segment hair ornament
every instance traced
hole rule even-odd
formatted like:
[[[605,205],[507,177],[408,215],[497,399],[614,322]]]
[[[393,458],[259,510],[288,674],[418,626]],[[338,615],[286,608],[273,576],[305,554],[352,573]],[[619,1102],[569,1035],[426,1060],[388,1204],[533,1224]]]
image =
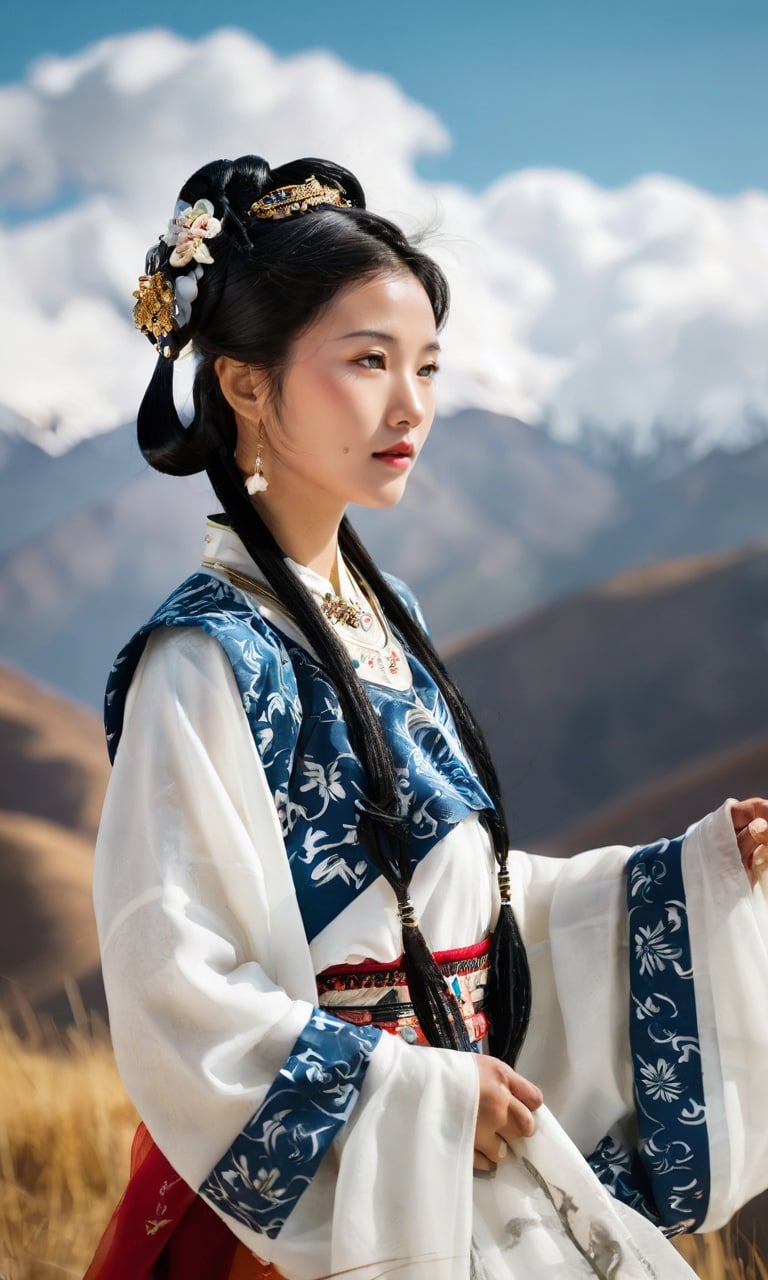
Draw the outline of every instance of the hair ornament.
[[[268,193],[252,204],[248,212],[251,217],[267,219],[278,219],[287,218],[303,213],[309,209],[324,204],[339,207],[351,207],[352,203],[338,186],[322,185],[315,176],[311,175],[307,180],[302,183],[278,188]]]
[[[179,346],[174,333],[190,323],[192,304],[198,295],[198,281],[203,272],[203,267],[198,265],[191,271],[174,279],[163,269],[139,277],[139,289],[132,294],[137,300],[133,312],[135,327],[146,334],[158,352],[168,358],[173,358],[178,354]]]
[[[192,305],[198,295],[198,281],[202,276],[204,266],[213,263],[214,259],[205,241],[216,237],[222,231],[222,221],[214,216],[214,205],[209,201],[201,198],[194,206],[178,200],[167,230],[147,255],[147,274],[139,276],[139,289],[133,295],[137,300],[133,311],[135,327],[147,335],[159,353],[172,360],[178,353],[179,346],[173,332],[185,328],[191,320]],[[182,268],[192,263],[192,269],[180,276],[170,276],[167,267]],[[164,268],[160,265],[168,246],[172,250]]]
[[[222,231],[222,222],[214,216],[214,206],[209,200],[201,199],[193,206],[183,201],[178,201],[172,218],[169,222],[167,232],[161,237],[167,245],[174,246],[168,262],[171,267],[181,268],[186,266],[193,260],[199,264],[209,265],[214,261],[205,241],[215,237]]]
[[[175,328],[184,328],[190,321],[192,304],[198,296],[198,282],[204,273],[202,265],[197,265],[193,270],[178,277],[173,281],[175,308]]]
[[[150,275],[140,275],[138,283],[140,288],[132,294],[137,300],[133,310],[135,327],[148,336],[159,352],[170,357],[173,353],[173,344],[168,341],[173,328],[175,305],[173,280],[162,271],[157,271]]]

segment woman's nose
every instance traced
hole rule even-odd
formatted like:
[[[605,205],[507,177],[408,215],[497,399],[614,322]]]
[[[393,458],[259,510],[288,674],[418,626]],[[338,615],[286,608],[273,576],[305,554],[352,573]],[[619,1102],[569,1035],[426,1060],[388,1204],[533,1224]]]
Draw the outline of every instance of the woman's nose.
[[[420,388],[409,378],[403,378],[399,384],[391,399],[389,412],[387,416],[388,425],[396,429],[405,426],[418,426],[425,419],[426,409]]]

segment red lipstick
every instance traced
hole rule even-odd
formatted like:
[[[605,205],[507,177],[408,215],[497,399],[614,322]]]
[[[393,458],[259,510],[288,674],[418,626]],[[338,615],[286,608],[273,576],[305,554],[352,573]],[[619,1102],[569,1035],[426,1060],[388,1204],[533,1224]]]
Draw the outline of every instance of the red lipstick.
[[[414,454],[414,445],[408,441],[391,445],[388,449],[374,453],[373,457],[392,469],[403,470],[409,466]]]

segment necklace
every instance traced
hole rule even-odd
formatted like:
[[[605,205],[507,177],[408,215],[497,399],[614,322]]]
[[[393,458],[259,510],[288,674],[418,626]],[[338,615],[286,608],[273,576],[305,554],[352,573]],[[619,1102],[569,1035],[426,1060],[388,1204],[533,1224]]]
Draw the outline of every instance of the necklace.
[[[363,611],[362,607],[358,602],[351,600],[346,597],[327,592],[319,601],[319,606],[324,615],[331,621],[355,629],[360,627]]]
[[[342,639],[349,652],[355,669],[374,678],[378,674],[384,677],[384,683],[390,684],[390,679],[399,677],[405,661],[403,652],[392,639],[385,617],[367,583],[361,580],[360,587],[380,625],[384,640],[383,644],[372,644],[357,633],[362,619],[369,616],[358,602],[326,593],[318,601],[319,606],[330,623],[356,631],[355,635],[344,635]],[[205,557],[202,564],[221,573],[235,585],[260,597],[298,626],[297,620],[273,590],[266,583],[218,561]],[[352,610],[353,622],[345,612],[347,609]]]
[[[327,592],[317,601],[321,611],[330,621],[355,629],[360,627],[364,612],[362,604],[346,597]],[[213,568],[222,573],[232,582],[263,597],[285,614],[291,616],[277,594],[265,583],[234,568],[205,557],[202,562],[206,567]]]

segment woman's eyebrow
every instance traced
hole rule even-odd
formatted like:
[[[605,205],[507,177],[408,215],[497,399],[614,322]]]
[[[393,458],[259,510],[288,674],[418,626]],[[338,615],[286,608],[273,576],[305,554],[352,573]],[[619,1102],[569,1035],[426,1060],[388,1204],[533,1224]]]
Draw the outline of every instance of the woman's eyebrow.
[[[340,341],[360,337],[365,337],[377,340],[386,343],[397,345],[399,341],[394,335],[373,329],[362,329],[341,335],[335,340]],[[429,350],[440,351],[441,347],[437,339],[424,344],[422,350]]]

